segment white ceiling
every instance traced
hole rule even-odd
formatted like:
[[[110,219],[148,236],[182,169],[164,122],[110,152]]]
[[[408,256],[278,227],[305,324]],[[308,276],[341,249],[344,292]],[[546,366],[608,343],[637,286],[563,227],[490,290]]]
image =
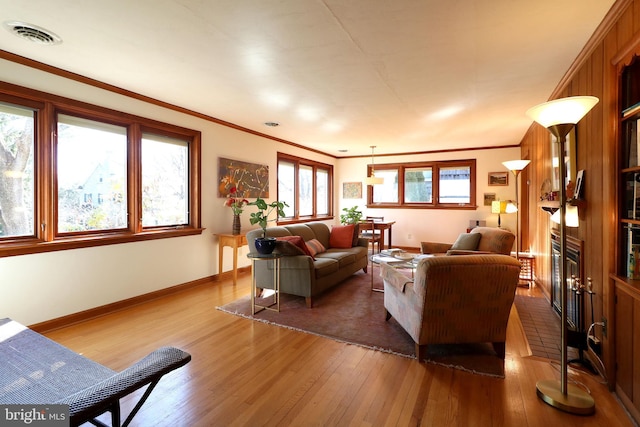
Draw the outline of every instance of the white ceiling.
[[[532,122],[524,114],[529,107],[546,101],[615,0],[152,0],[83,1],[79,0],[0,0],[1,20],[22,21],[48,29],[62,38],[63,44],[47,46],[27,42],[4,30],[0,31],[0,49],[273,136],[340,157],[368,154],[376,144],[376,154],[517,145]],[[267,121],[281,123],[276,129],[264,126]]]

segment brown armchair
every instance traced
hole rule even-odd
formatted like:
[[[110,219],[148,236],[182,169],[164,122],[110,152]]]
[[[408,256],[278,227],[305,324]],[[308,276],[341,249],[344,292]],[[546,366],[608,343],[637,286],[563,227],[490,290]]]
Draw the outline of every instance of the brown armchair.
[[[418,264],[414,280],[387,264],[381,263],[381,275],[384,281],[384,304],[387,321],[393,316],[415,342],[417,359],[423,361],[428,344],[478,343],[491,342],[498,356],[504,359],[507,323],[514,298],[520,272],[520,262],[511,256],[490,254],[476,255],[447,256],[423,258]]]
[[[445,253],[449,255],[492,253],[508,255],[511,253],[515,239],[515,235],[507,230],[491,227],[476,227],[469,233],[464,233],[459,236],[455,243],[421,242],[421,252],[424,254],[440,254]]]

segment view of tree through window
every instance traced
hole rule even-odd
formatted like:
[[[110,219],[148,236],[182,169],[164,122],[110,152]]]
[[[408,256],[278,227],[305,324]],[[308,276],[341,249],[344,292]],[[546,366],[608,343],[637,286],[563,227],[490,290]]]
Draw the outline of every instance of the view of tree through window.
[[[384,183],[370,187],[367,198],[369,206],[382,207],[398,207],[464,209],[475,208],[475,159],[468,160],[439,161],[419,163],[399,164],[376,164],[375,176],[384,178]]]
[[[286,202],[289,206],[284,209],[285,215],[285,221],[291,220],[295,221],[300,220],[305,221],[320,218],[325,218],[331,215],[331,200],[332,166],[306,159],[279,153],[278,158],[278,200]]]
[[[3,83],[0,88],[0,257],[185,236],[201,234],[201,132],[14,85]]]
[[[188,187],[188,142],[176,139],[156,135],[144,134],[142,140],[142,181],[143,195],[142,199],[143,227],[177,225],[186,224],[188,220],[188,196],[186,191]]]
[[[127,227],[127,172],[126,165],[127,131],[125,127],[118,126],[66,115],[59,115],[58,120],[57,157],[57,175],[58,213],[57,232],[64,233],[83,231],[123,229]]]
[[[34,146],[34,112],[28,109],[20,108],[0,103],[0,237],[34,236],[34,201],[34,162],[33,158]]]

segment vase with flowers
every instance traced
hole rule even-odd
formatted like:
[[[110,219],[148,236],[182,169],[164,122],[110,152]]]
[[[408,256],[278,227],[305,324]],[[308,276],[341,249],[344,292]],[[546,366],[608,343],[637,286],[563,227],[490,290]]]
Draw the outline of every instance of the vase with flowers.
[[[233,223],[232,234],[239,235],[241,231],[241,226],[240,215],[243,211],[244,207],[249,204],[249,201],[241,196],[238,191],[236,186],[234,186],[230,189],[224,204],[224,205],[231,208],[233,213]]]

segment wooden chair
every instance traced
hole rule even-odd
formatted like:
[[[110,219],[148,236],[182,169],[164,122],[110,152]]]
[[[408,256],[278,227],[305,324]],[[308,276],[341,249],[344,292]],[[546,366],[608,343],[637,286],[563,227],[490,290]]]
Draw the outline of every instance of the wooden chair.
[[[374,220],[366,220],[359,223],[360,237],[366,239],[372,247],[372,253],[376,253],[375,246],[377,242],[378,248],[377,253],[379,253],[381,249],[381,245],[382,237],[379,231],[375,229]]]
[[[381,240],[380,239],[381,230],[375,229],[375,227],[374,226],[372,231],[366,231],[368,232],[364,235],[363,236],[361,232],[361,237],[367,238],[371,238],[372,234],[377,236],[377,240]],[[384,217],[382,216],[366,216],[365,221],[376,222],[380,221],[384,221]],[[378,244],[380,244],[380,241],[378,241]]]

